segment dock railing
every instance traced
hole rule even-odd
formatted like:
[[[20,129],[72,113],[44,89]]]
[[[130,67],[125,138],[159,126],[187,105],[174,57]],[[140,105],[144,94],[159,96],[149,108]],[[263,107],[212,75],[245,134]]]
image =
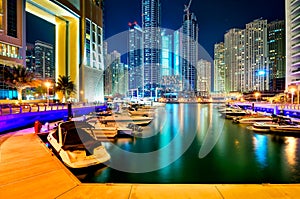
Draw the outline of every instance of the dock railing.
[[[49,103],[51,104],[43,103],[24,103],[20,104],[0,104],[0,116],[6,115],[17,114],[32,112],[40,112],[56,110],[61,110],[68,109],[68,103]],[[87,107],[98,105],[102,105],[101,104],[89,103],[72,103],[72,108]]]

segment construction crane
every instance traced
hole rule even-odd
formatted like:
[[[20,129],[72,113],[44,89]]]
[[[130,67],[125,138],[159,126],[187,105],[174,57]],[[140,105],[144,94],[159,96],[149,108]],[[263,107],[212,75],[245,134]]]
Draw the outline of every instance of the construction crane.
[[[184,7],[184,13],[185,11],[188,15],[189,14],[189,10],[192,2],[192,0],[190,0],[188,6],[186,5],[184,5],[185,9]]]

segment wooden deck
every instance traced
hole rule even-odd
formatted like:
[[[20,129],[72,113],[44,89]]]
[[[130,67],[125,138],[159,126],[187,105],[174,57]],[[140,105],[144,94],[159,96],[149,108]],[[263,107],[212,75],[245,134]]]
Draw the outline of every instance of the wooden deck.
[[[291,198],[299,198],[300,192],[300,184],[283,185],[263,184],[244,184],[240,185],[220,184],[95,184],[81,183],[52,153],[44,144],[39,137],[33,134],[33,128],[17,132],[0,135],[0,198],[61,198],[59,199],[68,198],[103,198],[101,199],[110,198],[130,199],[143,198],[209,198]]]

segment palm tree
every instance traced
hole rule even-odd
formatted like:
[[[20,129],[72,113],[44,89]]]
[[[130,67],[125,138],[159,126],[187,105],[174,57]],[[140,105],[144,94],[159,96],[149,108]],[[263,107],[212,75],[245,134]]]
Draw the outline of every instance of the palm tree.
[[[10,66],[5,67],[4,70],[4,83],[12,88],[14,88],[17,90],[18,96],[18,100],[22,101],[22,92],[24,89],[37,86],[40,82],[41,81],[34,78],[34,74],[33,72],[26,69],[27,68],[21,65],[17,65],[19,66],[8,67]]]
[[[73,81],[72,82],[70,76],[63,76],[59,75],[59,80],[58,78],[57,84],[55,88],[56,91],[61,92],[62,92],[63,96],[67,101],[69,97],[73,92],[75,95],[76,91],[76,87]]]

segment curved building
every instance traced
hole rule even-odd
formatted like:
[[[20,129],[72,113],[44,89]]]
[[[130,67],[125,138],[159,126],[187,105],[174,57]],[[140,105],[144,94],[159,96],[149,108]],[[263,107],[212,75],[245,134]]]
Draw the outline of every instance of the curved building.
[[[300,0],[287,0],[285,1],[286,7],[286,83],[285,87],[287,91],[291,85],[295,85],[296,86],[298,91],[299,91],[300,79]]]

